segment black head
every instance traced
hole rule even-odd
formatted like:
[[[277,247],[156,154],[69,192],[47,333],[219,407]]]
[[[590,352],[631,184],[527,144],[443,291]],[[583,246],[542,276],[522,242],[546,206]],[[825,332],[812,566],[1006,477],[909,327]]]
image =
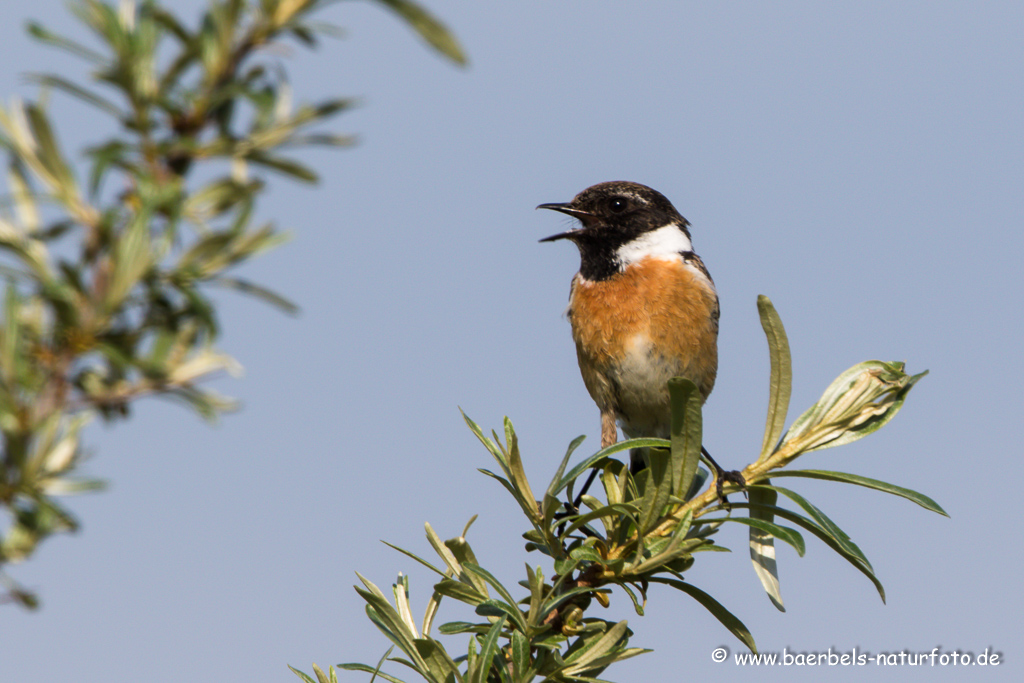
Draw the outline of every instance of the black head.
[[[627,181],[612,181],[591,186],[574,197],[571,202],[542,204],[536,208],[556,210],[580,220],[580,227],[539,240],[543,242],[565,239],[573,241],[580,249],[582,260],[581,273],[590,279],[606,277],[617,270],[616,254],[620,248],[647,233],[674,223],[688,237],[687,222],[664,195],[647,186]]]

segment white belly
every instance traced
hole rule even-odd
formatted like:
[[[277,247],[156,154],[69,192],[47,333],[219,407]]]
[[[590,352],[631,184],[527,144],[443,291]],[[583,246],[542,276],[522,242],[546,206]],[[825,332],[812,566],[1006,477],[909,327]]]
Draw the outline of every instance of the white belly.
[[[639,334],[632,339],[620,364],[611,375],[617,401],[616,411],[619,417],[619,425],[628,438],[645,437],[670,438],[671,416],[667,380],[684,373],[678,359],[670,359],[654,352],[647,335]]]

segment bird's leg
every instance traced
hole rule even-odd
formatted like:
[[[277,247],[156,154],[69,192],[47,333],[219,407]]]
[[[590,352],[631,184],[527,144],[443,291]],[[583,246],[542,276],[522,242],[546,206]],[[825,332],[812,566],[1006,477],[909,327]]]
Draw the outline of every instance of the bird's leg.
[[[729,471],[725,471],[712,457],[702,444],[701,452],[704,457],[713,468],[715,472],[716,491],[719,499],[725,506],[729,505],[727,497],[723,494],[723,486],[725,482],[730,482],[735,484],[742,488],[746,486],[746,481],[741,472],[735,470]]]
[[[617,431],[614,413],[608,409],[601,412],[601,445],[602,449],[615,444],[617,440]],[[567,511],[571,514],[578,512],[583,496],[587,493],[595,478],[597,473],[597,469],[592,469],[586,481],[572,503],[567,507]]]
[[[601,413],[601,443],[602,449],[610,446],[616,443],[617,439],[617,433],[615,417],[613,412],[609,410],[603,410]]]

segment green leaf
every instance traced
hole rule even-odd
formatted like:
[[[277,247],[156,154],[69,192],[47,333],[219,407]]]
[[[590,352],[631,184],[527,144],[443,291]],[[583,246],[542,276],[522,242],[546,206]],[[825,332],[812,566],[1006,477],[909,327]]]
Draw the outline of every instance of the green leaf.
[[[21,311],[22,305],[20,297],[14,282],[9,280],[6,287],[3,326],[3,335],[0,339],[0,369],[4,386],[4,394],[8,391],[7,387],[17,386],[17,376],[18,368],[21,363],[21,349],[18,344],[21,337]]]
[[[93,167],[89,175],[89,182],[88,186],[90,194],[94,197],[98,192],[105,174],[112,166],[128,169],[129,174],[134,175],[140,173],[139,169],[133,167],[127,156],[132,148],[123,142],[115,140],[104,144],[88,148],[85,153],[93,158]]]
[[[546,593],[546,586],[542,569],[538,564],[536,570],[532,569],[529,564],[525,564],[526,571],[528,580],[527,585],[530,591],[529,606],[527,612],[527,622],[533,625],[538,624],[538,611]]]
[[[768,341],[771,367],[769,404],[761,452],[758,463],[766,459],[774,450],[783,432],[792,389],[792,363],[788,339],[780,318],[769,298],[760,294],[757,303],[762,326]]]
[[[547,496],[556,497],[561,490],[560,485],[564,471],[572,454],[582,443],[587,436],[581,435],[571,441],[561,462],[546,491]]]
[[[12,155],[9,166],[9,183],[11,190],[10,197],[15,207],[21,230],[30,234],[39,235],[40,219],[38,207],[36,203],[33,189],[28,179],[24,165],[16,156]]]
[[[423,662],[430,675],[429,679],[437,682],[454,680],[458,673],[458,667],[440,643],[430,638],[420,638],[413,641],[418,655]]]
[[[289,315],[297,315],[300,311],[299,307],[291,301],[267,288],[244,279],[233,277],[218,276],[210,279],[210,283],[233,289],[260,299]]]
[[[784,508],[775,507],[770,510],[774,515],[795,523],[813,534],[870,579],[875,586],[884,604],[885,601],[885,592],[883,586],[876,576],[869,562],[860,555],[854,555],[849,553],[830,535],[810,519]],[[741,508],[750,507],[747,503],[733,504],[733,508]]]
[[[425,609],[421,632],[424,637],[429,637],[433,621],[437,613],[443,596],[435,591],[433,591]]]
[[[104,299],[104,306],[107,313],[112,313],[119,308],[135,286],[153,265],[151,248],[149,219],[150,211],[139,211],[129,226],[118,238],[114,249],[113,272]]]
[[[336,665],[339,669],[364,672],[383,678],[391,683],[406,683],[405,681],[389,674],[379,671],[379,667],[375,668],[364,664],[356,663],[341,663]]]
[[[27,30],[30,35],[39,41],[67,51],[95,64],[102,64],[107,61],[105,56],[73,41],[51,32],[40,24],[33,21],[27,24]]]
[[[632,590],[628,584],[623,583],[618,585],[627,595],[630,598],[634,608],[635,613],[639,616],[644,616],[645,612],[644,605],[646,598],[643,602],[637,597],[636,593]]]
[[[564,475],[552,491],[552,495],[557,495],[567,487],[569,483],[575,480],[584,472],[606,458],[617,453],[635,448],[670,448],[671,444],[669,440],[656,438],[638,438],[618,442],[599,451],[576,465]]]
[[[382,655],[378,662],[371,678],[371,683],[380,674],[389,680],[396,681],[398,679],[394,679],[381,673],[381,669],[384,663],[388,658],[394,649],[394,644]],[[335,673],[332,668],[332,678],[335,678]]]
[[[490,629],[481,644],[480,652],[477,658],[475,671],[469,671],[468,683],[486,683],[491,680],[489,676],[495,656],[498,651],[497,641],[505,624],[505,618],[501,617]]]
[[[559,537],[564,540],[577,530],[593,520],[606,517],[612,517],[620,515],[635,515],[639,512],[639,508],[633,504],[618,503],[600,507],[596,509],[578,516],[571,516],[562,521],[571,521],[571,523]]]
[[[472,572],[467,572],[453,550],[438,536],[429,523],[424,523],[428,541],[431,545],[459,581],[473,588],[478,594],[482,594],[484,598],[488,597],[487,584]]]
[[[530,674],[531,670],[530,659],[530,645],[529,641],[523,633],[517,630],[512,632],[511,641],[511,661],[513,668],[513,680],[518,681],[530,681],[534,678]]]
[[[670,453],[662,449],[651,449],[648,453],[649,466],[642,470],[636,477],[638,486],[643,493],[640,501],[639,526],[639,534],[644,535],[658,524],[670,496],[673,484],[671,476],[668,472]]]
[[[316,675],[319,683],[337,683],[337,678],[336,673],[333,667],[330,667],[330,675],[325,674],[321,668],[315,663],[311,664]]]
[[[408,576],[400,574],[395,584],[393,584],[393,593],[395,600],[395,607],[407,630],[414,635],[416,634],[416,626],[412,616],[409,600]]]
[[[535,499],[527,478],[518,447],[518,440],[511,422],[506,416],[504,423],[508,455],[507,462],[507,473],[511,482],[515,487],[518,493],[518,497],[528,504],[523,507],[527,515],[535,524],[540,516],[534,504]]]
[[[466,56],[453,34],[438,20],[418,4],[407,0],[377,0],[382,4],[388,7],[401,17],[431,46],[436,50],[461,66],[465,66],[467,62]]]
[[[301,181],[309,183],[317,183],[320,177],[313,171],[307,167],[293,160],[281,157],[277,157],[261,152],[253,152],[245,156],[247,160],[253,163],[263,166]]]
[[[808,442],[800,449],[803,453],[853,442],[881,428],[898,413],[909,391],[928,371],[910,377],[904,371],[904,364],[900,362],[889,363],[874,360],[860,363],[841,374],[825,391],[821,399],[795,421],[783,438],[787,443],[801,438]]]
[[[615,624],[604,633],[594,638],[584,647],[568,655],[565,660],[568,665],[563,673],[570,676],[598,668],[598,660],[606,655],[628,638],[627,622],[623,620]]]
[[[580,563],[585,562],[589,562],[603,564],[605,560],[601,554],[594,548],[590,545],[582,545],[582,546],[574,548],[569,552],[569,557]]]
[[[772,477],[788,476],[818,479],[853,484],[881,491],[905,498],[929,510],[945,516],[950,517],[939,504],[929,497],[916,491],[866,477],[842,472],[817,470],[780,470],[773,473]]]
[[[456,622],[448,622],[438,627],[439,634],[448,635],[454,635],[462,633],[471,633],[482,634],[489,630],[491,624],[480,624],[469,622],[458,621]]]
[[[455,599],[475,607],[479,604],[488,599],[486,595],[478,591],[472,586],[466,583],[458,581],[454,579],[443,579],[434,585],[434,589],[438,594]]]
[[[265,187],[265,183],[260,179],[242,182],[234,178],[223,177],[208,183],[190,194],[181,207],[182,214],[191,221],[201,225],[206,221],[218,217],[242,204],[242,210],[250,215],[254,198]],[[240,230],[232,229],[220,233],[235,239]],[[188,258],[183,257],[182,262],[189,262]]]
[[[358,594],[368,603],[366,609],[367,615],[371,620],[384,634],[390,640],[412,659],[416,666],[424,670],[428,669],[426,664],[420,656],[415,644],[416,634],[409,630],[399,613],[388,601],[379,588],[357,573],[357,575],[366,588],[355,587]]]
[[[538,613],[542,618],[554,611],[573,598],[579,595],[591,595],[598,590],[592,586],[578,586],[566,590],[551,597],[543,603]]]
[[[124,119],[127,114],[110,101],[60,76],[45,74],[29,74],[25,77],[30,81],[44,87],[52,87],[62,91],[75,98],[85,102],[106,112],[119,121]]]
[[[701,520],[708,523],[719,522],[735,522],[761,530],[789,544],[797,551],[798,555],[802,557],[805,552],[805,543],[799,532],[793,529],[754,518],[730,517],[706,519]]]
[[[538,517],[537,505],[536,501],[530,501],[523,497],[513,484],[503,477],[483,468],[478,468],[479,472],[496,480],[510,493],[520,506],[527,518],[532,521]]]
[[[53,191],[59,195],[66,198],[74,197],[76,193],[75,185],[71,170],[61,154],[57,141],[45,112],[42,108],[34,104],[27,104],[24,108],[34,141],[34,151],[39,161],[52,178]]]
[[[290,665],[287,665],[290,670],[306,683],[317,683],[312,678],[303,672],[294,668]]]
[[[758,528],[752,526],[749,531],[749,539],[750,557],[756,574],[772,603],[781,611],[785,611],[780,588],[773,536]],[[768,506],[775,506],[777,499],[777,493],[771,489],[753,486],[748,488],[750,503],[749,513],[751,517],[767,522],[773,522],[774,516]]]
[[[756,645],[752,635],[749,630],[738,618],[711,596],[693,585],[681,580],[663,577],[651,577],[651,582],[669,585],[691,596],[710,612],[736,637],[753,652],[757,652]]]
[[[861,558],[863,562],[868,563],[867,559],[859,548],[840,527],[833,522],[825,513],[795,492],[785,488],[771,485],[771,490],[781,493],[797,503],[821,529],[833,538],[845,551],[854,556]],[[773,499],[768,505],[776,505]],[[751,490],[758,487],[754,486],[747,489]]]
[[[474,434],[502,466],[505,470],[507,464],[503,455],[495,443],[489,438],[484,435],[480,426],[471,419],[459,408],[460,413],[471,430]]]
[[[527,627],[525,619],[520,611],[514,606],[518,603],[515,599],[503,585],[489,572],[480,566],[466,562],[463,567],[473,574],[476,574],[493,587],[500,596],[508,605],[512,606],[512,611],[510,614],[514,619],[521,630],[525,631]]]
[[[508,617],[518,621],[516,614],[521,614],[517,608],[511,606],[500,600],[492,599],[488,599],[476,606],[475,611],[476,614],[483,617],[504,618]]]
[[[675,496],[684,497],[689,490],[699,467],[702,442],[702,416],[701,409],[703,398],[696,385],[688,378],[671,378],[668,383],[671,405],[671,464],[670,468],[672,482],[671,491]]]
[[[674,561],[685,558],[689,555],[689,548],[695,543],[701,543],[697,539],[685,540],[692,523],[692,510],[687,510],[677,524],[670,538],[657,538],[646,542],[647,547],[650,557],[631,568],[631,573],[638,575],[646,574],[657,568]]]
[[[463,535],[444,541],[444,545],[448,548],[459,563],[464,566],[468,563],[474,565],[478,564],[476,557],[471,547],[465,537],[465,529]],[[486,588],[482,581],[478,578],[473,576],[467,576],[475,587],[482,592],[486,592]]]

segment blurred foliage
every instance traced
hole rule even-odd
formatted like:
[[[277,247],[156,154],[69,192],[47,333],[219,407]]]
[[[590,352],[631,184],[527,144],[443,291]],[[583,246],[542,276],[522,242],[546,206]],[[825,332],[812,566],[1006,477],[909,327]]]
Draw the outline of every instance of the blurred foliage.
[[[8,153],[6,196],[0,202],[0,272],[5,280],[0,345],[0,427],[4,447],[0,463],[0,578],[8,601],[32,608],[38,600],[2,571],[4,565],[24,560],[52,533],[76,530],[79,522],[57,502],[57,496],[99,488],[102,483],[75,476],[83,456],[82,429],[95,414],[110,421],[129,416],[133,401],[156,394],[179,400],[209,420],[234,404],[198,383],[218,372],[238,372],[239,364],[213,346],[219,326],[209,287],[233,288],[293,313],[296,306],[269,290],[228,272],[287,238],[274,224],[254,222],[255,201],[266,188],[266,171],[311,183],[317,174],[285,152],[317,145],[344,146],[352,139],[317,129],[319,123],[351,106],[346,98],[296,105],[277,55],[286,40],[310,47],[337,29],[312,18],[328,0],[223,0],[212,2],[193,28],[157,2],[79,0],[70,9],[92,35],[89,45],[57,34],[34,22],[27,27],[32,36],[89,64],[92,83],[83,86],[54,73],[30,76],[45,92],[39,102],[14,101],[0,108],[0,144]],[[51,90],[70,96],[113,118],[110,136],[89,146],[77,168],[62,150],[46,104]],[[456,41],[438,21],[416,4],[403,0],[378,0],[410,24],[430,45],[459,65],[466,61]]]
[[[797,492],[770,483],[772,477],[812,478],[859,485],[907,498],[929,510],[946,515],[937,503],[918,492],[862,476],[833,471],[787,469],[796,458],[817,450],[855,441],[880,428],[897,414],[911,388],[926,373],[907,375],[903,363],[863,362],[840,375],[816,402],[784,431],[792,383],[789,346],[781,320],[767,297],[761,296],[757,304],[769,346],[771,366],[768,416],[762,448],[756,460],[744,469],[746,502],[730,504],[725,496],[742,488],[726,481],[721,489],[700,466],[702,437],[701,396],[693,382],[678,377],[669,382],[673,410],[671,439],[632,439],[605,448],[566,471],[571,455],[584,439],[576,438],[539,499],[525,474],[514,428],[506,418],[503,439],[495,433],[488,437],[468,416],[465,421],[497,462],[500,472],[480,471],[501,483],[527,518],[526,549],[544,555],[552,567],[547,577],[541,566],[526,566],[518,597],[479,562],[466,539],[469,524],[460,536],[444,541],[427,524],[427,540],[441,561],[440,567],[408,551],[395,548],[438,575],[421,624],[413,619],[408,578],[400,574],[390,598],[362,575],[356,590],[367,603],[366,614],[393,644],[376,665],[353,663],[337,666],[373,674],[394,683],[403,679],[381,670],[390,661],[433,683],[460,682],[596,681],[611,664],[649,651],[628,645],[632,634],[625,621],[596,618],[590,609],[595,603],[607,608],[617,587],[639,615],[643,615],[652,583],[672,587],[697,601],[749,650],[756,651],[754,638],[743,622],[715,598],[684,579],[699,552],[726,550],[713,538],[725,523],[747,526],[754,571],[774,604],[783,610],[774,549],[775,539],[792,546],[801,557],[805,549],[804,533],[810,533],[868,577],[885,601],[882,585],[861,549],[820,509]],[[443,597],[469,604],[481,619],[473,622],[447,622],[437,628],[439,635],[469,634],[469,648],[454,656],[430,632]],[[630,448],[650,448],[649,466],[634,476],[614,455]],[[604,496],[573,495],[573,487],[580,475],[596,470]],[[337,680],[333,666],[326,672],[314,665],[315,678],[293,669],[307,683],[326,683]]]

